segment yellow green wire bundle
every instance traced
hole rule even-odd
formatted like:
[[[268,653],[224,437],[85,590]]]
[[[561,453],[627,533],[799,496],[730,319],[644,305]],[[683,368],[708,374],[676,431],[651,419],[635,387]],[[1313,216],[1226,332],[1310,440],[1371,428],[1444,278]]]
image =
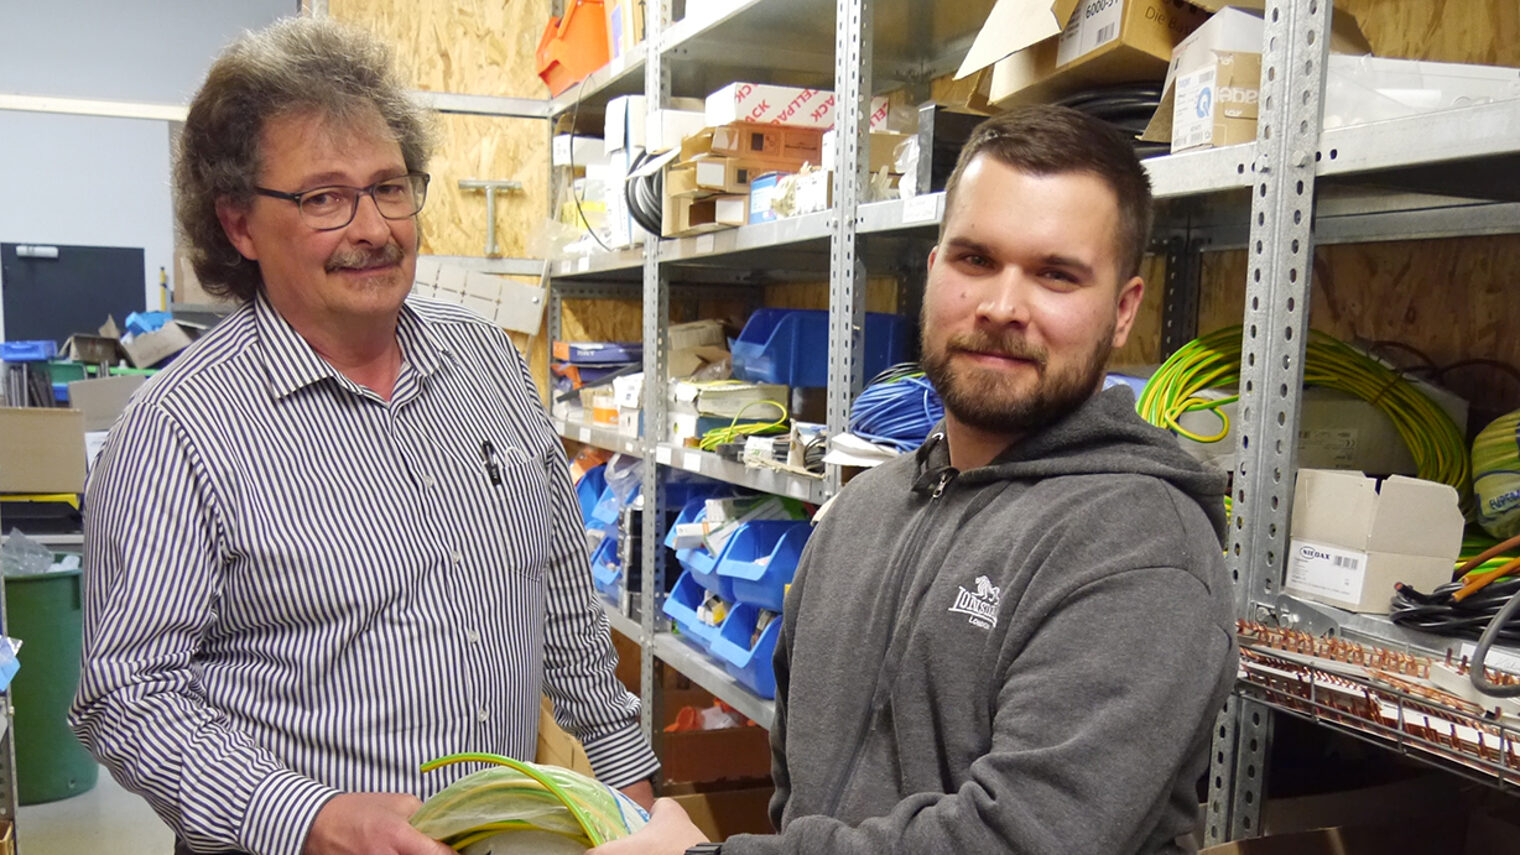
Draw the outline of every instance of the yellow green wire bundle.
[[[576,853],[628,835],[642,827],[648,819],[640,808],[625,796],[592,779],[568,769],[525,762],[493,754],[454,754],[422,765],[423,773],[452,763],[473,762],[493,764],[487,768],[463,777],[427,800],[409,820],[413,828],[467,855],[491,850],[491,843],[473,850],[469,848],[488,840],[513,850]],[[524,845],[516,848],[514,838]]]
[[[1340,390],[1373,404],[1390,418],[1416,461],[1418,477],[1451,485],[1457,490],[1465,512],[1471,509],[1471,464],[1462,434],[1446,412],[1388,366],[1327,334],[1311,329],[1306,347],[1304,384]],[[1205,390],[1239,387],[1242,327],[1237,326],[1220,329],[1184,345],[1158,369],[1142,391],[1135,409],[1146,421],[1198,442],[1219,442],[1229,433],[1228,419],[1221,407],[1238,399],[1238,393],[1210,400],[1201,396]],[[1221,419],[1218,433],[1201,437],[1178,424],[1184,413],[1208,410]]]
[[[785,432],[788,428],[789,413],[785,405],[773,400],[756,400],[745,404],[734,416],[729,426],[713,429],[704,434],[699,441],[699,449],[712,452],[721,446],[751,435],[770,435]],[[781,415],[776,419],[767,423],[753,423],[739,424],[739,420],[749,408],[760,405],[768,405],[778,408]]]
[[[1455,567],[1459,569],[1471,560],[1499,544],[1499,541],[1489,536],[1479,529],[1470,526],[1465,533]],[[1490,557],[1483,562],[1471,568],[1462,574],[1462,579],[1467,580],[1486,575],[1520,558],[1520,552],[1511,551]]]
[[[1477,435],[1472,445],[1472,462],[1474,473],[1474,487],[1478,507],[1477,522],[1490,534],[1497,538],[1507,538],[1520,533],[1520,409],[1498,418]]]

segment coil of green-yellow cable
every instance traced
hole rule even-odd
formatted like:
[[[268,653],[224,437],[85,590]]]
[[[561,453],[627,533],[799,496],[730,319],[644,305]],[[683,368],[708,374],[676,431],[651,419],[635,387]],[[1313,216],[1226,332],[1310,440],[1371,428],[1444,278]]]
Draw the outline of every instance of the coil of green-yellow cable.
[[[1305,384],[1340,390],[1369,402],[1389,416],[1415,460],[1418,477],[1451,485],[1457,490],[1464,512],[1471,516],[1471,464],[1463,436],[1446,412],[1391,368],[1325,333],[1311,330],[1306,347]],[[1158,369],[1143,390],[1136,404],[1137,412],[1149,422],[1199,442],[1219,441],[1228,434],[1229,422],[1220,407],[1238,399],[1238,394],[1209,401],[1199,395],[1206,390],[1239,386],[1242,327],[1234,326],[1212,332],[1183,346]],[[1210,410],[1221,418],[1221,430],[1213,436],[1197,436],[1177,423],[1185,412]]]

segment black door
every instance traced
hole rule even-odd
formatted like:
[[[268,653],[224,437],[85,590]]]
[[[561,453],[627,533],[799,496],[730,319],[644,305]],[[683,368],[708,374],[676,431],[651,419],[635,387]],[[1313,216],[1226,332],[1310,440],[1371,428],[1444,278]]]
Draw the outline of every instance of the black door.
[[[128,248],[23,244],[0,244],[0,291],[3,295],[4,340],[54,340],[60,345],[75,332],[95,333],[110,314],[120,327],[128,313],[145,309],[144,249]],[[18,246],[38,247],[44,251],[18,255]],[[54,248],[57,257],[47,257]]]

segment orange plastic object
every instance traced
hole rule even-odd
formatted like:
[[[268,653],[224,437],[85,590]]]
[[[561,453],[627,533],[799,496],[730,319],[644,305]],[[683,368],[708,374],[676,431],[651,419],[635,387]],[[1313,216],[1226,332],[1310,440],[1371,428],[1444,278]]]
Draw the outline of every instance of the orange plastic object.
[[[550,19],[536,51],[539,75],[547,85],[552,95],[559,95],[610,61],[605,8],[602,0],[568,0],[569,5],[563,16]]]

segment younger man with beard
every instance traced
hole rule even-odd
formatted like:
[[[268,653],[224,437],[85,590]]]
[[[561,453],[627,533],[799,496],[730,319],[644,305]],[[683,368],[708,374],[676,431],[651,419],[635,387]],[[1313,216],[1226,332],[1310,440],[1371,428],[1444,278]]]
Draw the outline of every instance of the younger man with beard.
[[[1128,336],[1145,287],[1137,272],[1149,229],[1150,186],[1128,143],[1104,125],[1066,108],[1026,108],[987,121],[972,135],[949,182],[940,243],[931,254],[922,321],[924,365],[944,399],[948,416],[921,449],[852,480],[817,527],[790,592],[776,656],[777,713],[772,735],[777,792],[770,809],[779,833],[708,844],[673,803],[660,801],[647,831],[597,851],[597,855],[697,852],[752,853],[1173,853],[1195,823],[1195,783],[1205,767],[1212,722],[1234,678],[1231,596],[1221,557],[1224,476],[1202,469],[1164,433],[1139,420],[1127,389],[1100,390],[1105,360]]]

